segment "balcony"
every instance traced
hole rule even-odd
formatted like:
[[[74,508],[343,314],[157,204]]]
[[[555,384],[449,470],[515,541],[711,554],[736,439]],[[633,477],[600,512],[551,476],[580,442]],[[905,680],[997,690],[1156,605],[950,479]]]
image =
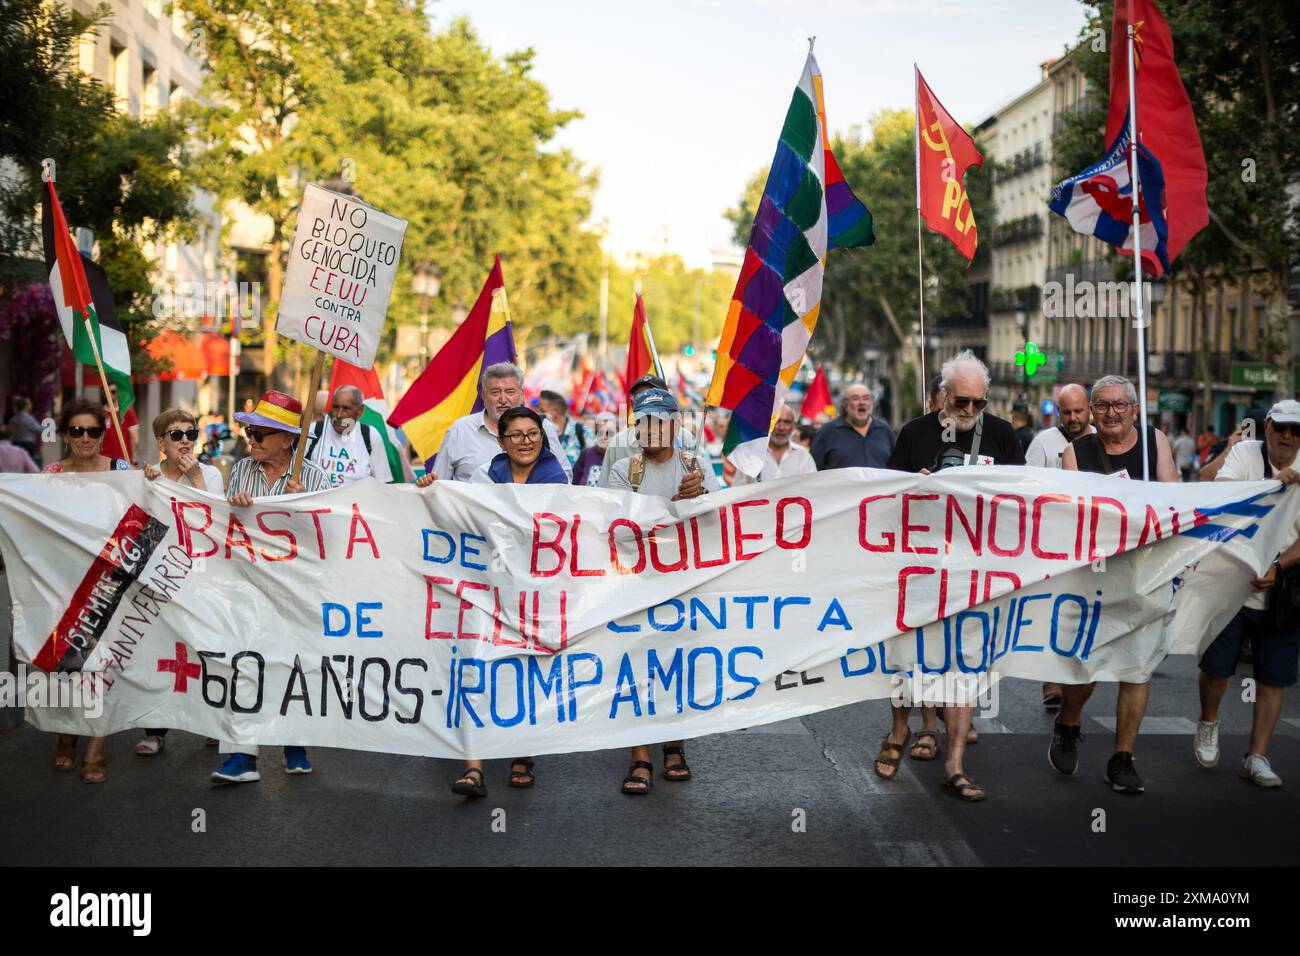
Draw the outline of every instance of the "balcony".
[[[1011,157],[1005,162],[996,163],[992,164],[993,182],[997,184],[1009,180],[1043,165],[1046,161],[1043,143],[1040,141],[1031,148],[1027,148]]]
[[[1041,290],[1039,286],[1028,286],[1012,289],[995,289],[989,296],[989,312],[1005,312],[1023,310],[1029,313],[1033,313],[1039,310]]]
[[[1043,218],[1038,215],[1031,215],[995,225],[991,241],[992,246],[999,247],[1039,239],[1044,235],[1045,229]]]

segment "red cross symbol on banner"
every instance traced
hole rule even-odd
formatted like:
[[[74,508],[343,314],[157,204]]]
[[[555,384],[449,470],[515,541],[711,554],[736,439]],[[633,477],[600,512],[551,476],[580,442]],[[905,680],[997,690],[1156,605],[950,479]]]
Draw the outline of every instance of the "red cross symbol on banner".
[[[176,659],[159,659],[157,663],[157,672],[169,672],[175,674],[173,692],[187,692],[188,678],[199,679],[201,675],[201,668],[199,663],[189,663],[186,645],[176,641],[175,648]]]

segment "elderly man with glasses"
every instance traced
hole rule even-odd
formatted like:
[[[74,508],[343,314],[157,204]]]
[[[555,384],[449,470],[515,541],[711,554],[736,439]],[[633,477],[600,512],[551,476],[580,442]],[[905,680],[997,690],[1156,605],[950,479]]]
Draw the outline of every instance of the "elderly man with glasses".
[[[1143,446],[1138,428],[1139,400],[1132,382],[1121,376],[1106,376],[1094,382],[1089,404],[1097,432],[1076,438],[1062,453],[1062,468],[1136,480],[1144,479]],[[1133,751],[1147,703],[1148,691],[1147,683],[1120,682],[1116,710],[1115,749],[1107,765],[1105,779],[1114,792],[1135,794],[1144,792],[1144,784],[1136,769]],[[1048,761],[1060,774],[1073,775],[1077,770],[1083,708],[1095,688],[1096,682],[1078,685],[1063,685],[1063,702],[1055,723]],[[1170,444],[1163,432],[1143,423],[1146,430],[1146,481],[1179,482],[1179,478]]]
[[[236,413],[234,418],[245,426],[244,432],[249,442],[250,456],[237,462],[231,471],[227,492],[229,504],[237,508],[248,507],[257,499],[289,494],[324,491],[330,488],[330,480],[319,467],[308,461],[302,462],[299,480],[292,480],[291,473],[295,446],[300,437],[301,403],[291,396],[274,389],[265,393],[253,411]],[[237,783],[257,781],[261,778],[257,768],[258,746],[222,742],[220,752],[230,756],[211,776],[214,783]],[[313,771],[304,747],[287,745],[284,749],[287,774],[308,774]]]

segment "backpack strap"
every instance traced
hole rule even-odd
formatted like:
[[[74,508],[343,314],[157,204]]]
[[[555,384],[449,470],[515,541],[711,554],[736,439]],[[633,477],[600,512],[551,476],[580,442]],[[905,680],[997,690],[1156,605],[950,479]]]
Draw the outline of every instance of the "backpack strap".
[[[634,493],[639,492],[639,488],[644,478],[645,470],[645,456],[643,451],[638,451],[629,459],[629,471],[628,469],[629,482]]]
[[[358,422],[356,426],[360,429],[366,451],[368,455],[373,454],[372,446],[371,431],[370,426],[365,425],[364,423]]]
[[[305,454],[306,459],[311,459],[322,435],[324,422],[323,419],[314,423],[310,429],[308,445]]]
[[[1273,469],[1267,453],[1267,446],[1265,441],[1261,441],[1260,446],[1261,455],[1263,459],[1264,471],[1264,478],[1268,479],[1273,477]]]

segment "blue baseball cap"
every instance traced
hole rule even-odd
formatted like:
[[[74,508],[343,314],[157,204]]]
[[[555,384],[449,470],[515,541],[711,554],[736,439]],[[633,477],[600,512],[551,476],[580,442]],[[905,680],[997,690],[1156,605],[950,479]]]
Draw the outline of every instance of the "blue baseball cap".
[[[672,393],[664,389],[651,387],[639,392],[634,398],[633,411],[634,418],[651,417],[668,420],[680,412],[680,406]]]

